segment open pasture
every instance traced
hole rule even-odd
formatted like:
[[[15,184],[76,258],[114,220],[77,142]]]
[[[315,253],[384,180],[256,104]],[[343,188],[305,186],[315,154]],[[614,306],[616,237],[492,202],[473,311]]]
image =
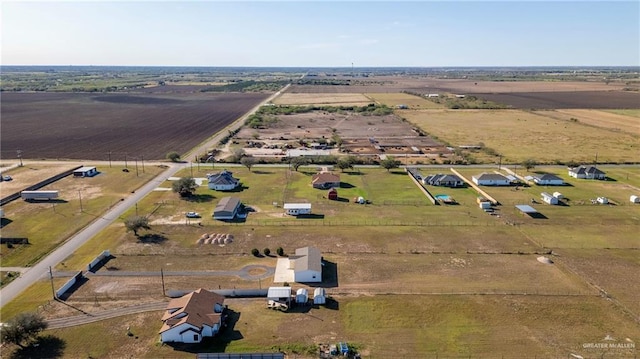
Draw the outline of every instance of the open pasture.
[[[169,151],[184,153],[240,117],[268,95],[259,93],[245,94],[236,93],[224,94],[98,94],[76,93],[3,93],[1,106],[2,118],[2,158],[15,158],[17,150],[21,150],[23,158],[56,158],[94,160],[106,160],[163,159]]]
[[[562,109],[562,110],[539,112],[536,113],[562,120],[569,120],[574,119],[580,123],[606,129],[640,136],[640,116],[632,116],[631,112],[625,113],[618,113],[598,110],[576,109]]]
[[[528,112],[517,110],[422,110],[405,112],[405,118],[429,133],[454,146],[477,145],[481,143],[502,155],[502,163],[519,163],[530,158],[540,163],[555,163],[556,161],[586,163],[592,163],[597,153],[598,162],[610,162],[614,163],[637,162],[638,140],[637,136],[616,131],[603,129],[574,122],[548,118],[535,112]],[[490,156],[492,162],[498,163],[498,156]]]
[[[395,108],[400,105],[407,105],[408,110],[417,109],[439,109],[444,107],[440,104],[435,103],[419,96],[405,93],[368,93],[367,96],[382,104]],[[402,110],[398,113],[402,114]]]

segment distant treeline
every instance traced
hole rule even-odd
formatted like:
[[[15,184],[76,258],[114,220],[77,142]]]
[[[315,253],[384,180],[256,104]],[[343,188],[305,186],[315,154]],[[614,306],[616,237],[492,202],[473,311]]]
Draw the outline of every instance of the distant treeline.
[[[259,81],[249,80],[245,81],[239,80],[224,85],[214,86],[210,86],[202,89],[201,92],[275,92],[283,88],[289,81]]]
[[[288,115],[300,113],[307,113],[315,111],[322,111],[331,113],[346,112],[354,112],[366,116],[381,116],[388,115],[393,113],[393,109],[385,105],[380,105],[372,103],[365,106],[317,106],[313,105],[307,106],[293,106],[289,105],[271,106],[263,106],[255,113],[248,117],[245,123],[248,127],[255,128],[268,127],[269,124],[274,123],[278,121],[277,115]]]

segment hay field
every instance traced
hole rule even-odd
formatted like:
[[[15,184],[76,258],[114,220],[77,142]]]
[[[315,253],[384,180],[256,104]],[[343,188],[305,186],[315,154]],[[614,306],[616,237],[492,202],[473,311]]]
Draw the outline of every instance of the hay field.
[[[569,120],[573,118],[577,120],[580,123],[610,130],[633,134],[633,135],[640,136],[640,117],[614,113],[606,111],[583,109],[569,109],[567,110],[560,109],[550,112],[539,112],[542,114],[562,120]]]
[[[287,92],[274,99],[273,103],[279,105],[294,105],[298,106],[309,105],[346,106],[364,106],[373,102],[372,99],[365,95],[360,93],[295,93]]]
[[[541,163],[553,163],[557,161],[574,161],[580,163],[592,163],[597,153],[599,162],[636,162],[638,158],[638,140],[637,136],[612,130],[607,130],[570,121],[555,119],[537,113],[516,110],[422,110],[405,113],[405,117],[428,133],[454,146],[483,144],[503,155],[502,163],[519,163],[526,159],[531,158]]]
[[[422,97],[405,93],[367,93],[366,96],[372,98],[377,102],[394,108],[399,105],[407,105],[409,109],[442,109],[444,106],[428,100]]]

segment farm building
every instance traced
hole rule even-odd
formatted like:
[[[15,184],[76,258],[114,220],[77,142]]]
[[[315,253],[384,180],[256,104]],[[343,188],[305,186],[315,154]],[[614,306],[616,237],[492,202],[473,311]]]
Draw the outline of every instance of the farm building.
[[[228,191],[233,190],[241,185],[239,179],[233,177],[232,172],[225,170],[222,171],[214,174],[207,174],[208,182],[208,187],[213,190],[222,191]]]
[[[267,293],[267,300],[279,303],[283,303],[289,306],[291,301],[291,294],[292,288],[288,286],[284,286],[282,287],[269,287]]]
[[[322,189],[326,189],[331,188],[340,187],[340,176],[329,172],[322,172],[312,175],[312,184],[313,188]]]
[[[308,290],[305,288],[301,288],[296,291],[296,298],[295,300],[297,304],[306,304],[308,301]]]
[[[473,181],[476,185],[493,186],[505,186],[510,185],[510,180],[506,177],[500,174],[492,173],[481,173],[483,174],[472,176]]]
[[[274,282],[322,282],[322,259],[320,251],[313,247],[296,248],[295,255],[283,258],[278,258],[276,269],[274,277]]]
[[[640,196],[635,195],[631,195],[630,198],[630,202],[633,203],[640,203]]]
[[[551,174],[537,174],[532,176],[533,181],[538,185],[563,185],[565,184],[563,179],[555,175]]]
[[[163,325],[159,332],[161,342],[200,343],[204,337],[211,337],[218,333],[222,324],[222,319],[224,296],[200,288],[195,291],[178,298],[172,299],[168,304],[165,312],[162,317]]]
[[[437,186],[452,187],[460,187],[464,186],[464,182],[459,177],[455,175],[441,174],[436,174],[434,175],[430,175],[423,178],[422,182],[427,185]]]
[[[299,215],[310,214],[311,212],[311,203],[285,203],[283,207],[285,210],[286,214],[295,216]]]
[[[553,195],[553,197],[558,198],[556,199],[560,200],[564,199],[564,195],[562,193],[558,192],[554,192]]]
[[[327,195],[329,200],[338,200],[338,193],[336,189],[334,188],[333,188],[329,190]]]
[[[548,203],[546,204],[557,205],[558,203],[558,198],[557,198],[550,194],[546,192],[542,192],[541,195],[543,202]]]
[[[73,171],[73,176],[76,177],[92,177],[98,174],[97,168],[92,166],[83,166]]]
[[[596,201],[598,202],[596,203],[604,204],[608,204],[609,202],[608,198],[604,197],[597,197]]]
[[[21,198],[28,201],[31,200],[49,200],[58,198],[58,191],[56,190],[39,190],[35,191],[22,191],[21,194]]]
[[[236,197],[223,197],[218,203],[215,207],[213,215],[214,219],[223,220],[230,220],[235,218],[238,214],[239,209],[241,204],[240,199]]]
[[[314,291],[314,295],[313,300],[314,304],[326,304],[326,290],[323,288],[315,288]]]
[[[572,177],[579,179],[593,179],[604,180],[606,177],[604,172],[598,169],[594,166],[578,166],[580,167],[569,168],[568,174]]]

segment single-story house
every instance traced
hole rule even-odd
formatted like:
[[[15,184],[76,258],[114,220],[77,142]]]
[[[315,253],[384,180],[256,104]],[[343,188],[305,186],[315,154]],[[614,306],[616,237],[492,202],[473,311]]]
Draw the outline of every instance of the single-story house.
[[[238,214],[240,207],[241,203],[239,198],[235,197],[223,197],[218,203],[215,208],[213,215],[214,219],[223,220],[230,220],[235,218]]]
[[[450,187],[463,187],[465,182],[456,175],[442,174],[436,174],[434,175],[430,175],[423,178],[422,182],[427,185],[439,186]]]
[[[569,168],[568,174],[572,177],[580,179],[593,179],[604,180],[606,177],[604,172],[598,169],[594,166],[578,166],[580,167]]]
[[[548,203],[546,204],[557,205],[558,203],[558,198],[546,192],[542,192],[541,195],[543,202]]]
[[[324,189],[340,187],[340,176],[336,174],[329,172],[321,172],[313,175],[312,178],[312,184],[313,188]]]
[[[551,174],[537,174],[532,176],[532,180],[538,185],[563,185],[565,184],[563,179],[555,175]]]
[[[213,190],[222,191],[228,191],[233,190],[239,186],[240,186],[240,179],[234,178],[232,172],[225,170],[222,171],[217,173],[211,174],[207,174],[208,182],[208,187]]]
[[[274,276],[274,282],[322,282],[322,258],[321,253],[317,248],[311,247],[296,248],[295,254],[288,257],[278,258],[275,275]]]
[[[299,215],[310,214],[311,212],[311,203],[285,203],[283,207],[285,209],[286,213],[286,214],[295,216]]]
[[[472,176],[472,180],[476,185],[493,186],[506,186],[510,185],[510,180],[506,177],[500,174],[492,173],[483,173],[479,175]]]
[[[93,166],[83,166],[73,171],[73,176],[76,177],[92,177],[98,174],[97,168]]]
[[[161,342],[200,343],[204,337],[211,337],[217,334],[221,328],[223,319],[222,315],[224,308],[224,296],[200,288],[195,291],[178,298],[172,299],[168,304],[166,310],[161,319],[163,324],[159,332]]]

